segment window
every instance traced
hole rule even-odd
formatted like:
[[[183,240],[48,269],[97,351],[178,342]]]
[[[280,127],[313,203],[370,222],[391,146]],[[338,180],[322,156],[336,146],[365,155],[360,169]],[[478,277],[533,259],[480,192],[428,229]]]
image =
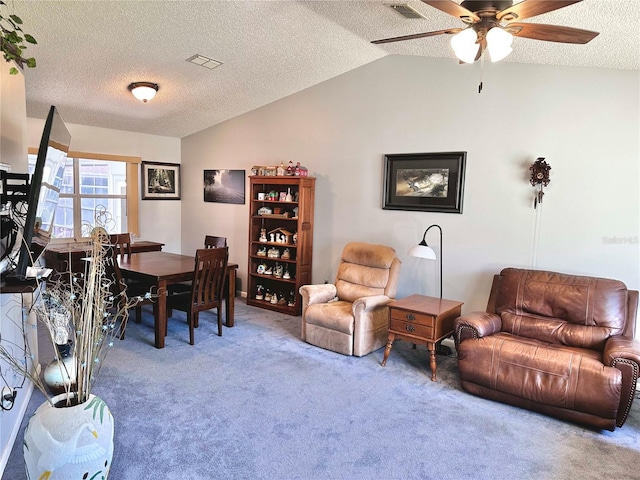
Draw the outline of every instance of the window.
[[[110,221],[103,225],[110,233],[132,232],[137,234],[138,230],[138,169],[139,157],[126,157],[75,152],[69,152],[65,167],[59,201],[56,209],[52,234],[53,239],[78,240],[82,238],[82,226],[87,224],[95,225],[95,208],[102,205],[109,214]],[[37,150],[29,149],[29,174],[34,172]]]

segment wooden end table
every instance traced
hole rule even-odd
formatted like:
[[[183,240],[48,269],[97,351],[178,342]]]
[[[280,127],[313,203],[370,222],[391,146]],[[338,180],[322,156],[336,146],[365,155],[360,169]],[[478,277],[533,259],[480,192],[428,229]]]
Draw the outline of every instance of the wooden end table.
[[[436,348],[438,343],[452,335],[454,321],[461,313],[462,302],[455,301],[419,295],[412,295],[405,298],[388,303],[389,311],[389,332],[383,360],[381,366],[385,366],[392,348],[393,343],[396,338],[401,339],[417,344],[426,344],[430,354],[430,364],[432,375],[431,380],[436,382]]]

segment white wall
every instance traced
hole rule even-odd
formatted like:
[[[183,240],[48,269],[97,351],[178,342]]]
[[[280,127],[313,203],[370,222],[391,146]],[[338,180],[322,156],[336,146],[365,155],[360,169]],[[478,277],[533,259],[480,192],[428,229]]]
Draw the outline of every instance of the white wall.
[[[480,65],[460,66],[453,59],[389,56],[182,140],[182,161],[185,187],[182,205],[182,250],[188,252],[199,246],[205,234],[229,236],[231,261],[239,262],[242,285],[246,289],[248,206],[203,203],[202,178],[204,169],[231,168],[248,170],[255,164],[301,161],[317,179],[313,274],[314,283],[333,280],[341,250],[347,241],[361,240],[392,245],[403,261],[398,297],[416,293],[437,295],[437,263],[408,257],[406,253],[430,224],[441,224],[444,232],[444,297],[465,301],[464,312],[485,308],[492,275],[505,266],[529,267],[621,279],[632,289],[640,288],[639,226],[640,222],[639,72],[501,63],[484,65],[484,92],[476,93],[481,76]],[[383,158],[386,153],[437,152],[467,151],[467,165],[463,215],[382,210]],[[528,167],[538,157],[544,157],[551,166],[551,180],[541,208],[533,210]],[[430,232],[429,243],[437,246],[438,238]],[[613,236],[627,243],[607,243]]]
[[[136,133],[65,123],[71,135],[71,150],[84,152],[132,156],[139,156],[144,161],[175,163],[180,163],[180,139],[154,135]],[[180,230],[175,226],[180,225],[181,206],[179,201],[170,200],[140,200],[139,217],[140,239],[165,243],[164,251],[180,253],[181,247],[181,241]],[[28,141],[30,147],[38,148],[44,125],[44,120],[29,118],[27,123],[28,127]],[[64,121],[64,110],[59,112]]]

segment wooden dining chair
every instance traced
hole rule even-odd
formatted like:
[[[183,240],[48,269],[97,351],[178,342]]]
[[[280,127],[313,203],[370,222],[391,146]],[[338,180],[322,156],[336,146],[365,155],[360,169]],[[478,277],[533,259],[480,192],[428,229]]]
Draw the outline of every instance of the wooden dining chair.
[[[190,336],[190,344],[194,346],[194,330],[198,325],[198,313],[204,311],[217,308],[218,336],[222,336],[222,307],[223,289],[225,281],[228,258],[228,247],[199,249],[196,252],[193,277],[190,291],[186,292],[170,294],[167,298],[167,318],[174,308],[187,313]]]
[[[115,250],[116,255],[132,255],[131,245],[132,241],[131,234],[127,232],[128,233],[110,234],[110,242],[113,246]]]
[[[227,238],[225,237],[206,235],[204,243],[205,248],[216,248],[227,247]]]
[[[122,308],[127,299],[131,299],[136,298],[137,300],[134,306],[135,310],[135,322],[140,324],[142,316],[142,307],[143,305],[152,303],[152,299],[146,295],[151,292],[152,285],[141,282],[135,282],[127,283],[123,278],[117,259],[116,248],[112,245],[104,259],[105,265],[105,274],[110,282],[110,289],[115,298],[118,298],[118,304],[113,306],[116,308]],[[121,326],[120,339],[124,339],[126,326]]]

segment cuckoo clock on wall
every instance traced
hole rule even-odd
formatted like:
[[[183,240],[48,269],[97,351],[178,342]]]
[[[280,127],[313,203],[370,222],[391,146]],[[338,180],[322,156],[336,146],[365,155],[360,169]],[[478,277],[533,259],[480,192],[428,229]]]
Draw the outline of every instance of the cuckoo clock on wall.
[[[551,169],[550,165],[545,160],[543,157],[539,157],[529,168],[531,172],[530,182],[537,190],[534,200],[534,207],[535,209],[540,202],[541,204],[544,193],[542,188],[546,186],[550,183],[549,173]]]

